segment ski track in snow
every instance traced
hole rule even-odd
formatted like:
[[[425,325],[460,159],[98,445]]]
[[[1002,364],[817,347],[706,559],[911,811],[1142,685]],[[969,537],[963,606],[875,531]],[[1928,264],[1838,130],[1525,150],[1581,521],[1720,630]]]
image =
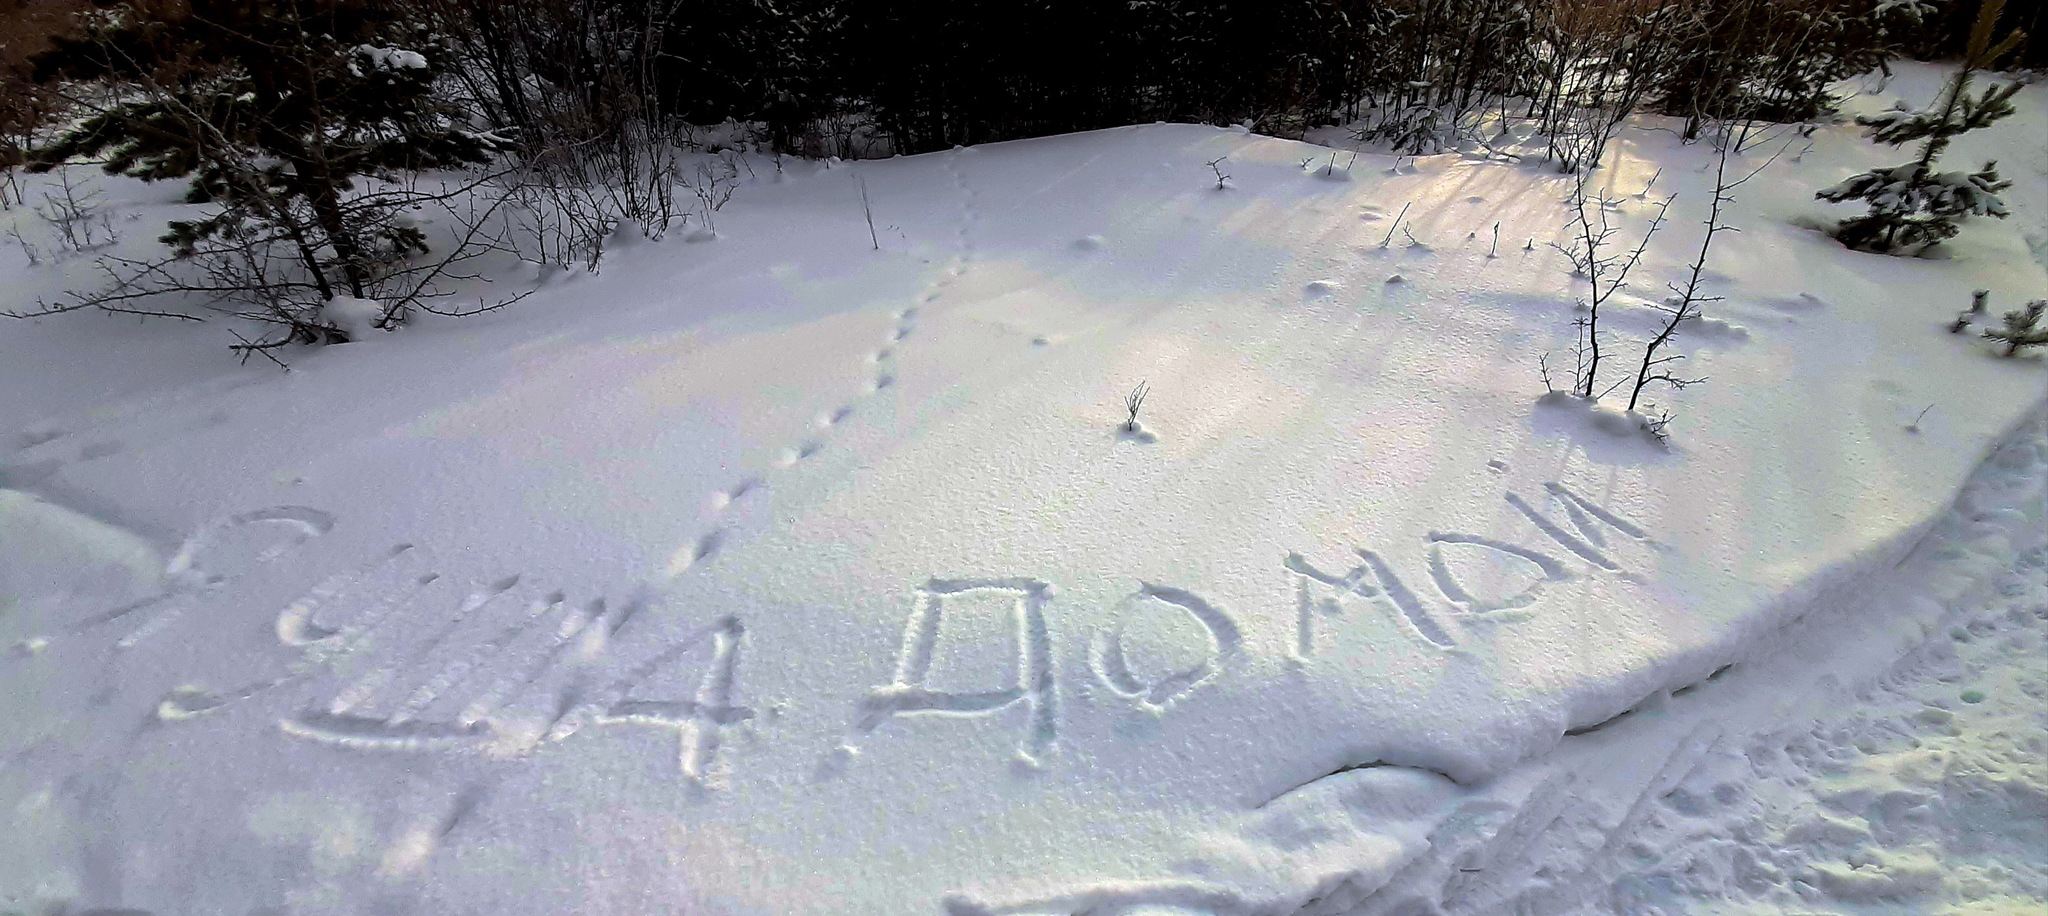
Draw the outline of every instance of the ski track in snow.
[[[1460,916],[1498,913],[1678,914],[1698,912],[1924,912],[1973,899],[2003,900],[2020,912],[2048,902],[2048,667],[2048,504],[2048,416],[2038,413],[1984,462],[1949,513],[1896,571],[1851,594],[1830,597],[1788,630],[1777,652],[1681,689],[1521,767],[1506,783],[1539,781],[1515,805],[1476,801],[1432,836],[1433,848],[1375,897],[1318,901],[1300,912],[1382,916],[1426,912]],[[1635,755],[1660,744],[1672,748],[1651,778],[1627,792],[1628,770],[1601,772],[1593,762],[1617,749]]]

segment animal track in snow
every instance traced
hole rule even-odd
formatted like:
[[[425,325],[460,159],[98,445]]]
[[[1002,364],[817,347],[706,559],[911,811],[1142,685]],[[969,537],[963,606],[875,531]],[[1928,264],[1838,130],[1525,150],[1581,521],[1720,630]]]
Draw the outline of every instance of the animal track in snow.
[[[894,364],[896,345],[908,339],[916,329],[919,308],[912,306],[896,311],[887,343],[866,355],[864,361],[874,368],[861,395],[814,418],[811,427],[821,435],[837,428],[854,416],[861,397],[873,396],[891,388],[897,380]],[[681,575],[711,559],[733,532],[724,517],[739,499],[764,483],[761,477],[749,477],[726,489],[713,492],[707,499],[710,529],[699,533],[695,541],[676,552],[669,562],[668,573],[671,578]],[[826,444],[824,438],[811,438],[782,450],[773,463],[775,469],[788,470],[821,452]]]
[[[756,477],[748,477],[730,487],[713,494],[709,505],[713,511],[721,511],[749,495],[761,485],[762,481]]]
[[[841,406],[828,413],[821,415],[813,424],[822,430],[832,428],[850,417],[855,409],[850,404]]]
[[[957,151],[942,158],[942,163],[951,178],[958,193],[960,216],[955,235],[960,247],[957,263],[963,268],[974,258],[974,246],[969,227],[979,219],[979,192],[966,182],[955,161]]]
[[[61,439],[67,434],[64,430],[52,428],[25,430],[16,435],[16,450],[26,450]]]
[[[1310,301],[1328,298],[1337,294],[1342,289],[1343,285],[1340,281],[1328,279],[1318,279],[1304,285],[1303,298]]]
[[[692,552],[691,559],[692,563],[702,562],[716,553],[725,538],[725,529],[715,529],[701,536]]]

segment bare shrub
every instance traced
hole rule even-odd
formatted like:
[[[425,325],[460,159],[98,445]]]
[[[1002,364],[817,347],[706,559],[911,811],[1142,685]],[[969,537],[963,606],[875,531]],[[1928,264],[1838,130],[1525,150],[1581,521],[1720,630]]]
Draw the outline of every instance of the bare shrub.
[[[1570,244],[1552,243],[1552,247],[1565,254],[1574,267],[1574,274],[1587,280],[1588,296],[1579,302],[1583,313],[1572,320],[1577,333],[1574,348],[1573,395],[1593,401],[1606,392],[1596,386],[1603,354],[1599,321],[1602,308],[1623,286],[1662,224],[1675,195],[1665,198],[1634,248],[1619,252],[1610,244],[1621,230],[1609,216],[1620,203],[1606,196],[1588,194],[1589,177],[1582,175],[1573,185],[1570,200],[1572,211],[1568,228]]]

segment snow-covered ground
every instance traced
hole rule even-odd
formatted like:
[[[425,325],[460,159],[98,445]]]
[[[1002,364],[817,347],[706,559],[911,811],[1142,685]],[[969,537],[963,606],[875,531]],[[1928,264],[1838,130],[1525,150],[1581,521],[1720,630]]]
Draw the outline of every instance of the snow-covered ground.
[[[1091,913],[2030,912],[2048,905],[2047,622],[2048,366],[1942,330],[1979,286],[2000,312],[2048,290],[2048,100],[2023,90],[2017,117],[1957,141],[1955,161],[2001,160],[2015,218],[1970,225],[1940,261],[1850,253],[1807,226],[1828,212],[1811,191],[1900,156],[1841,125],[1753,146],[1743,170],[1782,155],[1740,191],[1708,277],[1718,301],[1680,343],[1705,385],[1654,398],[1676,412],[1669,451],[1539,402],[1538,357],[1569,365],[1578,285],[1558,251],[1570,179],[1539,166],[1454,154],[1397,161],[1210,127],[1155,124],[865,163],[758,165],[706,241],[615,245],[598,275],[553,275],[512,308],[240,367],[225,329],[82,314],[0,325],[0,847],[0,910],[127,908],[163,913]],[[1598,177],[1630,242],[1669,191],[1672,221],[1605,322],[1629,357],[1698,244],[1713,156],[1646,119],[1625,131]],[[97,177],[126,250],[146,251],[180,190]],[[0,253],[10,305],[86,278],[85,259]],[[1914,66],[1856,108],[1932,98],[1940,72]],[[1125,394],[1149,385],[1138,430],[1120,429]],[[856,178],[867,184],[882,250],[872,250]],[[32,239],[40,223],[19,207],[0,217]],[[537,283],[508,271],[486,299]]]

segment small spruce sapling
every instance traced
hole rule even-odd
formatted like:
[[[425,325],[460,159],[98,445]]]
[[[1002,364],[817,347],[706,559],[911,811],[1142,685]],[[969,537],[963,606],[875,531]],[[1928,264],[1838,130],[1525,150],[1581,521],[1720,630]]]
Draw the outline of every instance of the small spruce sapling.
[[[2020,86],[2016,83],[1990,87],[1973,97],[1968,90],[1973,76],[2016,46],[2025,34],[2015,31],[1994,45],[1991,37],[2005,0],[1985,0],[1975,21],[1962,67],[1950,80],[1935,108],[1916,112],[1901,106],[1877,115],[1857,118],[1874,141],[1896,146],[1924,140],[1919,156],[1910,163],[1863,172],[1815,193],[1817,198],[1832,202],[1867,201],[1868,213],[1842,221],[1832,234],[1850,248],[1889,254],[1917,254],[1957,234],[1963,219],[1984,216],[2005,218],[2009,212],[1997,193],[2011,185],[1989,161],[1978,172],[1935,172],[1933,166],[1955,136],[1988,125],[2014,112],[2010,99]]]
[[[2048,326],[2043,323],[2044,312],[2048,312],[2048,300],[2035,300],[2028,303],[2023,310],[2016,310],[2004,314],[2004,328],[1990,328],[1983,331],[1982,336],[1987,339],[2003,341],[2006,345],[2003,355],[2009,357],[2017,356],[2021,348],[2033,346],[2048,346]]]
[[[150,181],[188,179],[187,203],[212,205],[197,218],[168,222],[171,261],[137,264],[112,289],[43,312],[87,307],[169,317],[170,313],[131,308],[126,302],[164,293],[224,292],[254,306],[236,313],[278,325],[281,335],[248,346],[347,341],[348,332],[324,318],[321,304],[343,297],[387,301],[379,328],[399,322],[451,260],[419,265],[417,283],[404,278],[410,258],[429,253],[428,236],[406,215],[414,206],[449,198],[411,189],[410,176],[484,163],[510,144],[498,135],[468,130],[468,112],[445,93],[444,72],[456,62],[454,49],[402,4],[341,0],[297,0],[291,3],[128,3],[103,5],[34,59],[34,81],[75,98],[81,116],[27,152],[27,170],[46,173],[74,160],[100,159],[102,170]],[[175,261],[194,263],[205,277],[194,280],[168,272]],[[390,297],[379,293],[385,286],[413,287]],[[97,86],[116,87],[104,97],[89,94]]]

